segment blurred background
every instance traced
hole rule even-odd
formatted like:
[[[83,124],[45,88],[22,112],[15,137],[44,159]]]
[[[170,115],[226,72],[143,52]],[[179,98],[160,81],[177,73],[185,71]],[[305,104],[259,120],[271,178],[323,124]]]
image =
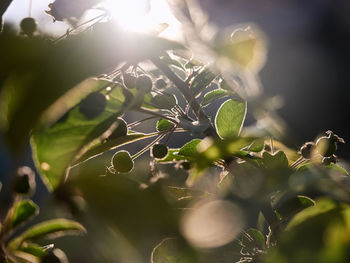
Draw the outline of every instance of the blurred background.
[[[260,73],[261,79],[266,96],[281,95],[284,101],[284,105],[279,111],[281,117],[286,121],[290,132],[297,146],[308,140],[312,140],[320,133],[330,129],[347,141],[350,141],[350,126],[348,122],[347,106],[350,93],[349,89],[350,77],[349,71],[350,67],[350,2],[345,0],[330,1],[322,0],[311,0],[307,1],[295,0],[278,1],[274,0],[252,0],[248,1],[240,0],[202,0],[198,2],[208,15],[211,22],[222,28],[235,24],[250,22],[256,23],[267,36],[269,44],[267,62]],[[45,13],[51,0],[32,0],[32,15],[37,20],[41,30],[59,35],[65,32],[68,27],[64,22],[58,22],[52,23],[52,18]],[[29,0],[14,0],[4,17],[6,21],[18,26],[21,19],[28,16]],[[350,160],[350,143],[339,146],[339,157]],[[137,9],[144,0],[132,0],[130,6]],[[2,160],[7,159],[1,152]],[[157,0],[152,2],[163,2]]]
[[[208,15],[211,22],[222,28],[235,24],[253,22],[265,33],[268,39],[268,50],[267,61],[259,75],[267,97],[278,95],[284,99],[284,105],[278,112],[287,125],[297,148],[306,141],[312,140],[323,131],[332,130],[346,141],[346,145],[340,145],[338,153],[340,158],[350,161],[350,126],[348,122],[348,108],[350,96],[349,86],[350,76],[350,2],[345,0],[310,0],[306,1],[298,0],[200,0],[199,3]],[[52,23],[52,18],[45,13],[51,0],[33,0],[31,14],[37,21],[41,31],[56,35],[63,34],[69,27],[63,22]],[[4,20],[18,28],[19,22],[29,15],[29,0],[14,0],[4,16]],[[5,182],[11,166],[11,160],[4,144],[0,138],[0,181]],[[39,185],[36,200],[41,200],[42,196],[47,194],[38,178]],[[22,164],[32,166],[29,150]],[[141,0],[129,0],[136,7]]]

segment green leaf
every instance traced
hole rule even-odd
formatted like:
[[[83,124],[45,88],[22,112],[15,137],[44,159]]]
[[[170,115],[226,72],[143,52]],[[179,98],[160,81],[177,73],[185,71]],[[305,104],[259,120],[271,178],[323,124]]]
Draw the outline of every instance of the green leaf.
[[[51,239],[56,238],[60,236],[71,234],[82,234],[86,233],[85,228],[80,224],[74,221],[65,219],[55,219],[47,221],[35,225],[31,227],[26,231],[16,238],[11,241],[9,245],[12,248],[18,248],[24,241],[31,240],[36,240],[49,238]]]
[[[194,157],[197,152],[196,148],[197,146],[201,141],[200,139],[194,139],[192,140],[181,147],[178,153],[178,155],[181,155],[190,158],[190,159]]]
[[[67,118],[63,121],[59,121],[50,127],[43,127],[34,132],[31,142],[33,153],[33,158],[42,178],[49,190],[55,189],[64,178],[68,169],[76,155],[81,154],[81,151],[86,150],[85,146],[97,139],[113,124],[117,117],[123,112],[124,106],[124,98],[122,88],[118,86],[108,93],[109,98],[106,105],[104,112],[95,118],[91,119],[86,118],[79,110],[78,107],[73,108],[68,114]],[[101,92],[105,93],[109,91],[105,89]]]
[[[182,70],[184,70],[184,68],[182,64],[177,60],[172,58],[167,54],[165,55],[160,59],[162,60],[169,65],[172,65]]]
[[[28,243],[24,242],[18,250],[22,251],[35,256],[39,258],[40,258],[44,257],[47,253],[45,249],[42,247],[36,244],[32,243]]]
[[[23,200],[15,204],[13,208],[13,212],[11,218],[11,222],[12,228],[14,228],[25,222],[39,213],[39,208],[35,203],[30,200]]]
[[[150,102],[152,103],[150,104],[157,108],[162,109],[171,109],[177,104],[177,100],[175,96],[172,94],[165,93],[161,94],[158,94],[153,97]]]
[[[335,203],[331,200],[324,198],[325,199],[318,200],[315,205],[305,209],[297,214],[289,223],[286,228],[286,230],[291,230],[296,227],[308,221],[308,222],[312,222],[312,219],[323,214],[326,214],[330,212],[335,210],[337,207]]]
[[[185,245],[185,242],[181,242],[180,240],[172,238],[165,239],[153,249],[151,257],[151,262],[154,263],[189,263],[198,262],[194,253],[189,247]]]
[[[158,159],[157,162],[162,163],[169,163],[178,161],[187,160],[187,157],[183,156],[178,154],[179,150],[180,149],[169,149],[168,151],[168,155],[163,159]]]
[[[258,230],[253,228],[249,228],[246,232],[251,236],[249,237],[252,237],[254,241],[260,248],[264,248],[265,246],[265,238],[263,234]]]
[[[216,129],[218,134],[221,138],[226,139],[232,137],[238,136],[240,132],[244,122],[246,114],[247,106],[246,102],[239,101],[235,100],[229,100],[224,103],[221,106],[218,110],[215,119]]]
[[[205,94],[203,100],[201,104],[203,107],[208,105],[216,100],[224,97],[228,95],[228,91],[226,90],[221,89],[217,89],[212,91],[211,91]]]
[[[200,93],[215,79],[216,75],[213,73],[212,72],[209,67],[204,67],[199,74],[195,77],[190,86],[190,88],[194,95],[196,96]]]
[[[216,41],[216,45],[214,49],[221,55],[225,57],[230,61],[246,70],[249,70],[253,72],[256,72],[260,70],[264,64],[266,59],[266,45],[264,37],[262,33],[258,29],[251,25],[244,28],[238,28],[232,32],[224,32],[224,39],[220,39]],[[228,39],[227,35],[231,37]]]
[[[163,118],[162,118],[160,119],[159,119],[156,125],[156,126],[157,131],[164,131],[172,129],[174,127],[174,123],[171,122]]]
[[[263,158],[262,160],[265,167],[266,168],[269,170],[282,170],[288,168],[288,160],[284,152],[282,151],[278,151],[273,154],[271,154],[268,152],[264,152],[263,154]]]
[[[274,208],[282,218],[284,220],[286,220],[290,218],[304,209],[315,205],[315,202],[311,199],[308,197],[299,195],[297,196],[287,196],[283,197],[279,200],[278,201],[274,207]]]
[[[343,174],[347,176],[349,176],[349,174],[347,170],[337,164],[332,163],[326,166],[327,168],[332,169],[337,172]]]
[[[265,143],[265,139],[263,138],[259,138],[255,140],[254,140],[252,144],[250,145],[249,146],[246,150],[248,151],[255,152],[260,152],[264,149]]]

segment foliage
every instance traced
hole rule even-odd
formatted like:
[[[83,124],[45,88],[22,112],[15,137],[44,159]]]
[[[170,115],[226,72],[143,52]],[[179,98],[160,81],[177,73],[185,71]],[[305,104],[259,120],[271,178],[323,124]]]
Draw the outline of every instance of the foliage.
[[[98,243],[104,243],[101,254],[106,253],[108,246],[125,245],[128,249],[111,248],[128,257],[129,262],[144,262],[150,258],[153,263],[192,262],[309,262],[312,257],[317,262],[349,262],[349,192],[347,171],[337,163],[336,149],[344,140],[330,131],[301,147],[300,151],[285,146],[279,119],[256,90],[258,86],[258,72],[263,63],[266,51],[262,33],[252,26],[234,31],[229,40],[222,31],[210,42],[201,38],[201,32],[196,20],[192,21],[192,30],[198,37],[182,44],[155,36],[123,32],[110,22],[102,23],[98,18],[89,23],[76,24],[82,13],[97,1],[87,1],[84,7],[72,5],[72,9],[64,9],[71,4],[56,0],[48,12],[58,21],[66,19],[73,28],[64,36],[55,40],[33,32],[20,35],[0,34],[1,128],[8,146],[15,158],[23,154],[26,144],[30,142],[35,167],[50,193],[69,207],[73,216],[87,224],[88,231],[98,241],[92,243],[91,255],[98,255]],[[35,241],[69,233],[85,233],[85,228],[80,223],[62,218],[49,220],[29,227],[22,234],[14,231],[39,213],[39,206],[26,197],[33,192],[33,172],[23,167],[16,174],[27,182],[25,191],[13,193],[12,202],[0,227],[0,260],[7,262],[45,262],[45,257],[57,256],[63,252]],[[243,127],[249,104],[257,119],[253,126]],[[171,139],[181,133],[188,134],[177,149],[172,147]],[[182,9],[175,10],[184,16],[182,22],[186,22],[188,12],[195,12],[185,4]],[[131,122],[131,113],[138,113],[136,122]],[[107,261],[113,261],[118,253],[113,253]],[[147,129],[137,127],[149,123]],[[107,13],[98,17],[107,18]],[[135,252],[127,254],[129,249]]]

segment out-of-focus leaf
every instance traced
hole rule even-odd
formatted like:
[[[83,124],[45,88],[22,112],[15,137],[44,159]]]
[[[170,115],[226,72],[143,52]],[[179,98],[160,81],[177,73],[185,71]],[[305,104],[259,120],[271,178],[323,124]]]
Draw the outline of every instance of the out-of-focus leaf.
[[[36,244],[32,243],[28,243],[24,242],[18,250],[25,252],[29,254],[31,254],[39,258],[41,258],[47,254],[47,253],[44,248]]]
[[[316,205],[310,207],[300,212],[291,220],[287,226],[286,230],[291,230],[307,221],[312,221],[312,218],[316,217],[320,215],[329,213],[329,212],[333,211],[337,208],[335,203],[332,201],[328,199],[321,199],[323,200],[318,200],[316,201]]]
[[[168,163],[178,161],[187,160],[187,157],[183,156],[178,154],[179,150],[180,149],[170,149],[168,151],[168,155],[164,158],[162,159],[158,159],[157,162],[164,163]]]
[[[190,88],[194,95],[196,96],[200,93],[215,79],[216,75],[211,71],[209,67],[204,67],[199,74],[195,77],[190,86]]]
[[[19,236],[14,239],[9,243],[9,247],[14,248],[18,248],[24,241],[31,240],[36,240],[46,238],[56,238],[63,235],[76,234],[82,234],[86,232],[85,228],[80,224],[74,221],[65,219],[54,219],[52,220],[46,221],[35,225],[31,227]]]
[[[271,251],[267,255],[267,262],[271,263],[284,262],[292,262],[309,263],[311,258],[313,262],[348,262],[349,258],[348,251],[350,243],[348,237],[350,229],[349,224],[349,213],[350,209],[348,204],[338,203],[327,198],[324,198],[316,200],[316,205],[305,209],[294,216],[287,226],[286,231],[283,232],[278,239],[278,245]]]
[[[170,238],[166,238],[161,243],[156,246],[152,252],[151,261],[153,263],[192,263],[199,262],[193,250],[191,250],[185,242],[178,239]]]
[[[72,177],[71,184],[78,188],[86,201],[89,211],[99,216],[101,220],[101,225],[107,224],[117,228],[120,233],[134,245],[132,246],[138,249],[147,247],[151,249],[153,242],[149,242],[151,235],[154,240],[164,238],[164,235],[178,236],[178,230],[179,211],[175,210],[170,201],[166,198],[164,190],[161,180],[149,186],[145,189],[141,188],[139,183],[135,181],[127,175],[109,175],[101,177],[87,171],[79,175]]]
[[[246,232],[251,236],[256,245],[260,247],[260,248],[264,248],[265,246],[265,238],[263,234],[258,230],[253,228],[249,228]]]
[[[326,167],[335,171],[339,173],[344,175],[349,176],[349,174],[347,170],[337,164],[332,163],[326,166]]]
[[[63,119],[65,118],[64,114],[71,110],[75,106],[85,97],[91,92],[100,91],[104,89],[110,89],[118,85],[105,79],[88,78],[77,85],[71,89],[67,92],[48,108],[44,113],[42,117],[42,121],[43,125],[50,125],[61,117]]]
[[[162,118],[157,122],[156,127],[157,131],[164,131],[169,130],[174,127],[174,123],[171,122],[163,118]]]
[[[304,209],[315,205],[315,202],[311,199],[305,196],[297,195],[299,196],[289,196],[283,197],[278,201],[274,207],[274,210],[276,210],[282,218],[284,220],[291,218],[293,216]]]
[[[259,138],[257,139],[250,145],[249,146],[246,150],[248,151],[255,152],[260,152],[264,149],[265,143],[265,139],[263,138]]]
[[[28,253],[21,251],[17,250],[12,252],[12,259],[13,257],[14,262],[34,263],[40,263],[40,259],[37,257],[29,253]],[[7,260],[4,262],[8,263],[8,262],[12,263],[13,261],[9,261]]]
[[[64,178],[67,169],[70,165],[75,157],[83,150],[85,146],[101,136],[115,121],[117,117],[122,114],[124,106],[124,98],[121,87],[115,87],[108,95],[109,97],[104,112],[95,118],[89,119],[82,114],[77,107],[70,111],[66,120],[56,122],[52,127],[44,127],[34,132],[32,139],[32,144],[33,156],[36,166],[39,171],[42,178],[49,190],[55,189]]]
[[[11,216],[11,224],[12,228],[14,228],[25,222],[39,213],[39,208],[35,203],[30,200],[23,200],[17,203],[16,203],[14,207],[13,208],[13,212]]]
[[[180,44],[165,39],[137,34],[131,34],[123,33],[111,23],[106,23],[89,32],[70,36],[66,39],[54,44],[45,39],[35,38],[24,38],[3,33],[0,37],[0,49],[1,55],[0,66],[1,78],[3,82],[1,98],[1,126],[8,144],[15,153],[21,151],[28,139],[30,131],[36,126],[43,112],[53,103],[70,89],[89,76],[95,76],[103,73],[106,69],[116,67],[122,60],[137,62],[154,56],[158,56],[166,50],[170,49],[183,48]]]
[[[222,40],[218,40],[217,45],[215,48],[219,55],[226,57],[229,60],[243,68],[254,72],[258,72],[262,67],[265,63],[267,50],[264,36],[262,32],[252,25],[249,25],[244,28],[239,28],[233,31],[230,38],[228,38],[228,33],[226,32]]]
[[[196,158],[195,158],[197,165],[197,169],[201,170],[210,165],[214,162],[220,159],[224,159],[238,153],[240,156],[240,150],[252,142],[256,138],[248,137],[238,137],[225,140],[207,141],[203,141],[196,147],[197,151]]]
[[[45,12],[53,17],[54,21],[64,21],[64,20],[73,18],[78,19],[83,15],[85,11],[86,11],[94,5],[103,0],[86,0],[82,1],[60,0],[55,0],[53,3],[49,4],[49,10],[45,11]]]
[[[172,65],[182,70],[184,70],[184,68],[182,64],[177,60],[172,58],[167,54],[165,55],[161,58],[165,63],[169,64],[167,65]]]
[[[288,160],[284,152],[282,151],[278,151],[273,154],[271,154],[268,152],[264,152],[263,154],[263,158],[262,160],[265,167],[269,170],[282,170],[288,168]]]
[[[238,137],[225,140],[215,140],[217,141],[209,140],[201,140],[203,141],[196,146],[197,152],[194,159],[196,164],[196,169],[192,172],[191,172],[189,177],[186,184],[191,185],[197,180],[201,177],[203,170],[210,166],[215,162],[221,159],[224,159],[230,157],[235,156],[235,154],[240,154],[240,150],[250,144],[256,138],[248,137],[244,138]]]
[[[233,100],[229,100],[224,103],[221,106],[218,110],[215,119],[216,129],[218,134],[221,138],[225,139],[233,137],[238,136],[240,132],[244,122],[246,114],[247,106],[246,102],[242,101]]]
[[[177,199],[178,200],[189,197],[194,198],[202,197],[206,197],[210,196],[210,193],[195,189],[189,188],[178,187],[172,186],[168,186],[167,190],[171,195],[173,197]]]
[[[178,154],[186,157],[190,159],[192,159],[195,155],[197,152],[197,148],[196,150],[197,145],[202,141],[199,139],[194,139],[192,140],[181,147],[178,153]]]
[[[221,89],[217,89],[212,91],[211,91],[205,94],[203,100],[201,104],[202,106],[206,106],[218,99],[222,98],[228,95],[228,92],[225,90]]]

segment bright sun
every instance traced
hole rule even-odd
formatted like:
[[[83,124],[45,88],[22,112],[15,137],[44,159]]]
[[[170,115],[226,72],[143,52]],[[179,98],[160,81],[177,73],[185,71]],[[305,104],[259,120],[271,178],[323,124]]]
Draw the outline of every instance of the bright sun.
[[[140,32],[149,32],[157,29],[161,23],[165,23],[169,25],[167,29],[161,34],[162,36],[174,39],[179,38],[180,34],[180,22],[174,17],[165,0],[105,0],[103,5],[111,12],[113,18],[118,24],[122,28],[127,31]]]

